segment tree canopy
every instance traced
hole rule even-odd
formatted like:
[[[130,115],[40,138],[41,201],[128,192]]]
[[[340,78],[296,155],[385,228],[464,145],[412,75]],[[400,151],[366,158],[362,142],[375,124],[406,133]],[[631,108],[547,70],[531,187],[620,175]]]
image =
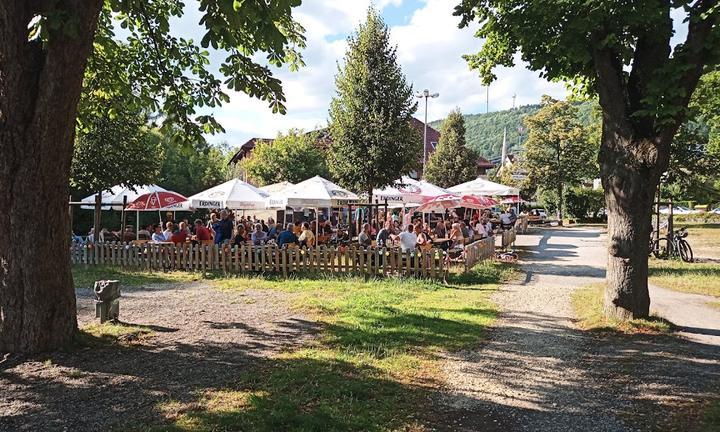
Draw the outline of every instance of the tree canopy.
[[[555,193],[559,219],[562,219],[564,192],[568,187],[576,184],[583,180],[592,179],[597,176],[596,159],[597,147],[588,140],[588,132],[577,119],[577,109],[570,103],[556,100],[545,96],[542,103],[543,107],[534,115],[525,118],[525,123],[528,129],[528,137],[523,158],[523,166],[528,174],[528,181],[542,189]]]
[[[302,130],[292,129],[285,134],[279,134],[274,141],[259,141],[253,150],[252,155],[241,162],[241,166],[250,178],[261,186],[286,181],[293,183],[298,183],[312,177],[317,176],[328,177],[328,171],[325,151],[319,147],[319,137],[317,133],[306,133]]]
[[[388,28],[376,10],[369,8],[366,20],[348,40],[348,48],[344,61],[336,77],[336,94],[331,103],[329,128],[333,140],[329,155],[329,165],[332,175],[341,184],[349,189],[371,193],[372,189],[389,185],[402,175],[410,172],[417,166],[422,149],[420,137],[410,122],[417,108],[412,89],[408,84],[397,62],[396,48],[391,46]]]
[[[425,169],[424,176],[428,181],[443,187],[449,187],[472,180],[477,176],[477,167],[478,157],[477,153],[466,146],[465,137],[466,133],[464,119],[461,113],[458,109],[451,112],[441,125],[440,138],[435,151],[431,156]]]

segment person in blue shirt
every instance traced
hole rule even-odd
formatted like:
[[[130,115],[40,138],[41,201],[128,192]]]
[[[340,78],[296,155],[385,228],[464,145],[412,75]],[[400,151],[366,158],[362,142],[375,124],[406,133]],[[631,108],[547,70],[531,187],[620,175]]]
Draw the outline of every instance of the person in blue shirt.
[[[277,243],[278,247],[282,247],[287,244],[298,244],[298,237],[294,234],[293,229],[293,223],[288,223],[285,231],[283,231],[278,235],[277,239]]]
[[[228,212],[225,210],[220,211],[220,220],[213,224],[212,228],[215,232],[215,244],[220,244],[232,240],[232,236],[233,226],[232,220],[230,220]]]

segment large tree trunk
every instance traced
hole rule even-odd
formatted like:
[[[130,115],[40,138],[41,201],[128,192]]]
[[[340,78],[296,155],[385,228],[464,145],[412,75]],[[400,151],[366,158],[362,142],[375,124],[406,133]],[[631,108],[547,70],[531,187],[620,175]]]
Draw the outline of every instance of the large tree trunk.
[[[69,341],[77,327],[74,291],[69,261],[70,232],[67,205],[69,172],[72,155],[76,115],[86,61],[91,51],[93,37],[101,4],[100,0],[62,0],[50,3],[0,0],[0,152],[0,201],[4,209],[0,212],[0,352],[36,352],[54,349]],[[48,41],[28,40],[28,23],[36,15],[70,18],[56,27],[47,24]]]
[[[605,292],[604,310],[607,317],[622,320],[648,317],[650,301],[648,290],[648,269],[649,239],[651,228],[651,210],[655,191],[660,177],[658,173],[663,171],[667,163],[658,159],[654,149],[658,147],[650,140],[634,140],[621,136],[618,131],[604,131],[600,158],[603,183],[608,214],[608,243],[607,286]],[[653,160],[654,164],[644,163]]]

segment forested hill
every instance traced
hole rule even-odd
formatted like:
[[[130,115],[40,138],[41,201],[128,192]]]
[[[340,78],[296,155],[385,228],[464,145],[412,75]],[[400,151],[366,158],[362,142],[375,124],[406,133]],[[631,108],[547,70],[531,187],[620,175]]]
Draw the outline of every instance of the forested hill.
[[[526,105],[513,110],[506,110],[480,114],[464,114],[466,125],[466,139],[468,146],[476,150],[487,159],[499,158],[501,153],[503,129],[507,127],[508,153],[518,153],[522,142],[526,137],[527,131],[524,126],[523,121],[524,117],[536,113],[541,105]],[[590,123],[593,103],[589,102],[578,103],[580,120],[586,125]],[[438,120],[430,123],[431,126],[439,130],[443,120]],[[519,135],[521,126],[523,135]]]

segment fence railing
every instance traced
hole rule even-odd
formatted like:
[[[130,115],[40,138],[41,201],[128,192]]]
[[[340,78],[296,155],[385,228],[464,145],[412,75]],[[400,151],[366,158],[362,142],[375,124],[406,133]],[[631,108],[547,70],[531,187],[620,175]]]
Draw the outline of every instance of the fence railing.
[[[516,238],[516,232],[515,228],[511,228],[513,229],[506,230],[502,232],[502,239],[501,244],[503,248],[505,248],[515,242]]]
[[[230,273],[276,273],[285,276],[298,272],[319,272],[377,276],[382,275],[395,275],[442,278],[447,268],[443,251],[436,249],[425,251],[403,252],[397,249],[373,248],[367,250],[356,246],[340,248],[322,246],[307,249],[293,248],[280,248],[275,245],[257,246],[226,246],[193,244],[181,245],[147,243],[143,244],[111,242],[91,244],[76,244],[71,247],[71,263],[78,265],[104,265],[151,270],[223,271]]]
[[[494,258],[495,254],[495,237],[489,237],[491,238],[486,238],[476,241],[465,246],[465,270],[466,272],[473,268],[478,262]]]

